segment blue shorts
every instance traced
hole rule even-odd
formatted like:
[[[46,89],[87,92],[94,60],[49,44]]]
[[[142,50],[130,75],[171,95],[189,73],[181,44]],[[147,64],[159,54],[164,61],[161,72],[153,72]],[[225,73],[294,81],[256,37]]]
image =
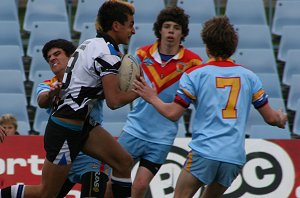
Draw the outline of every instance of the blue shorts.
[[[124,131],[123,131],[118,139],[118,141],[127,151],[135,160],[145,159],[151,162],[158,164],[164,164],[164,163],[169,152],[172,146],[173,145],[167,145],[154,143],[137,138],[128,133]]]
[[[198,180],[206,185],[208,185],[214,182],[216,182],[220,184],[225,187],[229,187],[234,180],[238,175],[240,172],[243,166],[234,164],[208,159],[202,157],[196,152],[192,150],[193,151],[190,151],[187,157],[186,161],[184,165],[184,169],[189,172],[198,179]]]
[[[109,176],[111,169],[108,165],[101,162],[100,161],[93,158],[80,152],[76,158],[75,159],[73,163],[70,172],[69,170],[68,179],[73,183],[81,183],[81,181],[82,175],[83,175],[88,172],[100,172],[104,173]]]

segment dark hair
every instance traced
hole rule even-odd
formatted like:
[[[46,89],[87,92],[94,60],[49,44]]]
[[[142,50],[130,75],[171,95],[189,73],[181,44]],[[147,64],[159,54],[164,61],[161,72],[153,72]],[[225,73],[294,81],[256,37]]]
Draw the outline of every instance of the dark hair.
[[[201,35],[204,43],[205,43],[208,50],[209,54],[217,58],[219,57],[223,59],[227,59],[228,58],[235,52],[238,42],[238,36],[232,24],[230,24],[228,17],[224,16],[217,16],[205,22],[202,31]]]
[[[104,32],[106,32],[112,29],[112,26],[113,22],[117,21],[124,25],[125,22],[128,21],[128,15],[134,15],[134,8],[133,4],[126,2],[118,0],[108,0],[110,1],[105,1],[99,9],[97,16],[96,25],[96,27],[97,31],[101,30]]]
[[[73,54],[76,49],[76,47],[72,42],[62,39],[56,39],[48,42],[44,45],[42,51],[44,59],[48,62],[48,52],[53,48],[58,48],[62,49],[65,53],[67,57],[69,57]]]
[[[158,15],[155,23],[154,24],[153,29],[156,36],[156,37],[160,39],[161,37],[160,31],[162,28],[163,23],[167,21],[171,21],[176,23],[180,25],[182,28],[182,30],[183,38],[180,40],[184,41],[184,38],[188,35],[189,31],[188,25],[189,23],[189,15],[185,14],[183,9],[175,6],[176,7],[172,6],[173,7],[167,7],[160,11],[159,15]]]

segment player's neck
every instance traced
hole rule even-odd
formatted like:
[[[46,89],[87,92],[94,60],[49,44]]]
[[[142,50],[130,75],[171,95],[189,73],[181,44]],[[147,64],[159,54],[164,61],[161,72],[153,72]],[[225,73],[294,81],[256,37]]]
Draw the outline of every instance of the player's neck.
[[[62,82],[64,76],[64,72],[62,73],[60,73],[56,75],[57,78],[59,82]]]
[[[159,51],[161,54],[168,55],[176,55],[178,53],[180,46],[178,45],[173,45],[162,43],[160,43],[159,47]]]

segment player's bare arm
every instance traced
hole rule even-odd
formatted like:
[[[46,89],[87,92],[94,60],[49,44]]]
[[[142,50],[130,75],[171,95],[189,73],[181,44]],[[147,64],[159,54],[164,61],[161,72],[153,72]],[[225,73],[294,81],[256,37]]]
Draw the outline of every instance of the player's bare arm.
[[[0,143],[3,143],[5,136],[7,136],[5,130],[1,125],[0,128]]]
[[[269,105],[270,104],[267,104],[262,107],[258,109],[259,113],[261,114],[265,121],[267,123],[273,126],[276,126],[280,128],[285,128],[285,127],[287,120],[287,114],[282,111],[284,110],[280,109],[276,111],[272,109]]]
[[[135,80],[133,84],[133,91],[137,93],[140,96],[146,101],[154,106],[160,114],[161,114],[172,121],[177,121],[182,115],[185,109],[185,108],[178,104],[173,102],[171,103],[165,103],[157,96],[157,92],[154,83],[151,88],[149,85],[148,85],[143,77],[140,77],[139,80]]]
[[[102,79],[104,93],[106,101],[107,104],[109,108],[114,109],[116,109],[125,105],[131,102],[138,97],[138,96],[139,95],[132,91],[125,92],[120,90],[119,85],[119,78],[114,74],[108,74],[110,75],[103,76]]]

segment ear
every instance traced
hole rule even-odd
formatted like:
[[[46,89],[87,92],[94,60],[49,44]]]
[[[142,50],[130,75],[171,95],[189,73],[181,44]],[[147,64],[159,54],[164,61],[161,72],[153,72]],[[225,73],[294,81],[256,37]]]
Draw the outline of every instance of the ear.
[[[115,31],[119,31],[120,25],[121,24],[117,21],[114,21],[112,25],[112,30]]]

